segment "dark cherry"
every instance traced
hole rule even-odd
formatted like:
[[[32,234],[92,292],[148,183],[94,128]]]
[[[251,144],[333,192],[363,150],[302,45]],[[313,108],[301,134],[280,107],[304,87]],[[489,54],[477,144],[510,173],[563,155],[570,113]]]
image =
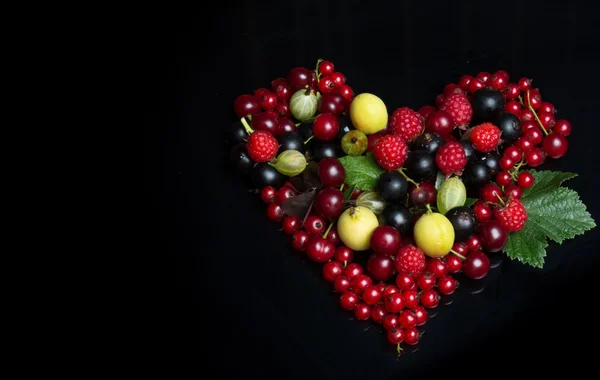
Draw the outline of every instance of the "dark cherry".
[[[332,221],[336,220],[342,213],[344,205],[344,197],[342,192],[336,188],[329,187],[320,190],[315,198],[314,203],[315,212],[327,220]]]
[[[544,138],[542,144],[543,148],[546,153],[548,157],[556,159],[562,157],[567,153],[568,149],[568,142],[567,138],[563,135],[556,132],[552,132]]]
[[[289,118],[285,118],[280,117],[278,120],[280,133],[291,132],[297,132],[297,128],[294,122]]]
[[[480,225],[477,231],[477,235],[481,238],[481,244],[483,249],[488,252],[496,252],[500,251],[505,247],[508,240],[508,234],[499,221],[495,220],[490,220]]]
[[[318,263],[322,263],[326,262],[332,258],[335,252],[335,248],[334,244],[318,235],[310,235],[306,244],[306,253],[309,258],[313,261]]]
[[[374,252],[382,254],[391,256],[395,254],[400,246],[401,241],[401,237],[399,232],[394,227],[387,225],[381,225],[376,228],[373,232],[371,236],[370,243],[370,247]]]
[[[318,174],[321,181],[325,187],[337,187],[341,186],[344,182],[346,177],[346,173],[344,168],[340,161],[336,158],[324,158],[319,162],[318,167]]]
[[[484,252],[478,250],[470,252],[465,261],[463,267],[463,271],[466,276],[472,279],[480,279],[486,276],[489,271],[490,267],[490,261],[488,257]]]
[[[337,247],[334,255],[334,259],[339,262],[345,265],[352,262],[353,258],[354,258],[354,254],[353,250],[346,246],[342,245],[342,246]]]
[[[302,230],[297,230],[299,231],[294,232],[292,236],[292,245],[296,250],[300,251],[304,251],[306,248],[306,243],[308,240],[309,235],[306,231]]]
[[[257,130],[262,130],[270,132],[275,136],[278,136],[280,133],[279,123],[279,119],[276,113],[270,112],[264,112],[253,116],[251,124],[252,129]]]
[[[425,126],[428,131],[437,133],[440,135],[444,135],[449,134],[453,130],[455,126],[453,117],[447,111],[439,110],[435,111],[428,115],[425,121]]]
[[[319,216],[314,215],[310,215],[305,222],[304,227],[309,234],[314,235],[322,235],[326,229],[326,224],[324,220]]]
[[[254,116],[262,112],[258,99],[254,95],[245,94],[237,97],[234,102],[234,110],[237,116],[240,118],[250,115]]]
[[[310,70],[306,68],[302,67],[298,67],[291,69],[286,78],[291,87],[292,93],[293,93],[300,89],[306,88],[307,85],[312,87],[313,83],[313,77]]]
[[[337,116],[341,115],[344,110],[346,106],[346,99],[340,94],[336,92],[330,92],[322,94],[322,95],[317,104],[317,110],[319,114],[324,113],[329,113],[333,114]]]
[[[369,258],[367,264],[367,271],[374,281],[385,281],[389,280],[392,276],[394,272],[394,261],[390,256],[382,254],[374,253]]]

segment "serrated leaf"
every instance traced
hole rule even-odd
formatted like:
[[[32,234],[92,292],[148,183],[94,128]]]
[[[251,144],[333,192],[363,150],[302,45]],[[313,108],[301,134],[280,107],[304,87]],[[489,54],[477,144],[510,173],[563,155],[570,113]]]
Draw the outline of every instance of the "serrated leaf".
[[[578,174],[569,172],[549,171],[541,171],[532,170],[528,171],[534,176],[534,183],[532,187],[523,192],[522,199],[525,199],[529,197],[536,197],[548,191],[553,190],[560,186],[565,181],[577,177]]]
[[[465,202],[463,206],[469,207],[473,205],[477,199],[473,198],[466,198]]]
[[[515,259],[538,268],[542,268],[544,263],[544,259],[546,255],[546,248],[548,244],[544,235],[538,230],[536,225],[527,222],[521,231],[510,233],[507,243],[503,250],[511,259]]]
[[[351,187],[356,186],[356,188],[366,191],[372,191],[376,190],[378,178],[385,170],[380,166],[378,164],[372,155],[368,155],[364,156],[346,156],[339,158],[346,171],[346,183]]]

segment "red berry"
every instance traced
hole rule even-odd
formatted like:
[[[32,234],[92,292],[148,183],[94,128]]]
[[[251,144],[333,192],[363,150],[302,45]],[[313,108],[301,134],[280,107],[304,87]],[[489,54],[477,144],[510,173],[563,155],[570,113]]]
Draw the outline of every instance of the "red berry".
[[[382,324],[388,314],[388,313],[384,306],[377,304],[379,305],[374,305],[371,311],[371,317],[375,323],[380,324]]]
[[[375,146],[384,135],[384,133],[382,132],[377,132],[379,133],[372,134],[367,136],[368,139],[367,152],[369,152],[373,151]]]
[[[466,276],[473,279],[480,279],[486,276],[489,271],[490,267],[490,261],[487,255],[481,251],[473,251],[468,254],[463,267],[463,271]]]
[[[401,293],[403,298],[405,306],[408,308],[414,308],[419,305],[420,300],[418,294],[416,290],[405,290]]]
[[[417,112],[407,107],[403,107],[394,111],[390,117],[388,125],[390,132],[403,138],[406,142],[410,142],[423,132],[424,126],[424,121],[422,116]]]
[[[452,83],[445,85],[444,89],[443,94],[444,92],[444,96],[449,96],[455,93],[460,93],[462,92],[460,88],[457,84]]]
[[[418,276],[426,270],[426,260],[423,251],[414,245],[410,244],[400,248],[396,254],[395,259],[395,268],[397,272],[404,272],[414,277]]]
[[[541,111],[539,111],[538,114],[538,118],[545,129],[548,130],[552,129],[555,123],[555,118],[554,114]]]
[[[259,114],[261,111],[260,105],[258,100],[254,95],[245,94],[237,97],[234,102],[234,110],[236,114],[239,118],[245,117],[249,115],[253,116]]]
[[[321,216],[325,219],[331,222],[337,219],[343,211],[344,205],[344,197],[342,192],[339,189],[330,187],[320,190],[314,200],[314,205],[315,213]]]
[[[489,85],[491,80],[492,75],[488,72],[479,72],[476,76],[476,78],[480,79],[484,84]]]
[[[340,297],[340,306],[345,310],[351,310],[355,307],[359,300],[358,296],[354,293],[349,291],[345,291]]]
[[[480,194],[481,198],[487,202],[492,203],[499,203],[500,200],[503,194],[501,188],[496,185],[492,183],[489,183],[480,189]]]
[[[467,157],[463,145],[458,142],[448,142],[437,150],[436,155],[436,164],[446,177],[448,177],[453,174],[460,175],[464,169],[467,163]]]
[[[314,119],[312,127],[313,136],[317,139],[323,141],[328,141],[333,140],[337,136],[339,129],[339,123],[338,118],[334,115],[330,113],[321,113]]]
[[[530,89],[531,87],[531,80],[527,78],[521,78],[518,82],[518,86],[521,91],[526,91]]]
[[[492,75],[491,79],[490,80],[490,85],[491,87],[501,91],[505,89],[507,85],[507,84],[506,80],[504,76]]]
[[[352,279],[352,288],[355,293],[359,294],[363,294],[366,289],[372,285],[372,281],[370,277],[364,274],[360,274]]]
[[[394,328],[390,330],[389,329],[387,336],[389,342],[396,345],[401,343],[404,339],[404,330],[401,328]]]
[[[345,84],[346,80],[346,78],[342,73],[338,72],[335,72],[331,74],[331,76],[335,84],[338,88]]]
[[[350,263],[352,264],[348,264],[344,270],[344,276],[345,276],[351,280],[360,275],[363,274],[363,270],[361,266],[359,264],[355,263]]]
[[[497,127],[490,123],[484,123],[473,128],[470,137],[470,141],[473,145],[476,150],[482,152],[489,152],[495,149],[500,142],[501,130]]]
[[[369,305],[374,305],[378,303],[382,298],[382,292],[380,291],[379,286],[369,286],[367,289],[366,288],[362,297],[364,302]]]
[[[397,229],[391,226],[387,225],[381,225],[374,230],[371,236],[370,243],[370,247],[374,252],[379,253],[386,255],[394,255],[398,250],[400,246],[401,240],[400,234]]]
[[[408,290],[413,288],[415,284],[415,281],[413,277],[407,273],[402,271],[401,271],[397,274],[396,279],[396,284],[400,289],[404,290]]]
[[[324,76],[322,77],[321,77],[318,83],[318,86],[319,90],[322,94],[331,92],[336,88],[335,83],[331,77],[329,76]]]
[[[520,161],[522,157],[522,153],[520,149],[513,145],[511,145],[505,150],[503,155],[509,157],[515,162],[516,162]]]
[[[317,106],[318,106],[317,111],[320,114],[325,113],[329,113],[338,116],[344,112],[347,102],[342,95],[337,92],[327,92],[329,93],[324,93],[318,101]]]
[[[453,294],[456,289],[458,285],[457,281],[451,276],[450,275],[446,275],[440,278],[439,277],[437,284],[437,288],[439,292],[440,293],[444,295],[449,295]]]
[[[294,232],[292,236],[292,246],[298,251],[304,251],[306,247],[306,243],[308,239],[309,236],[307,232],[303,230],[299,230],[299,231]]]
[[[386,309],[391,313],[397,313],[401,311],[403,309],[404,305],[403,299],[401,293],[397,292],[386,297],[384,301]]]
[[[277,78],[271,82],[271,89],[276,95],[279,101],[289,101],[289,100],[293,94],[291,88],[289,84],[285,78]]]
[[[542,145],[544,150],[548,157],[556,159],[562,157],[567,153],[568,149],[568,141],[564,135],[554,132],[552,132],[543,139]]]
[[[478,235],[473,235],[467,239],[466,243],[469,251],[479,250],[481,248],[482,242],[481,244],[481,239]]]
[[[339,293],[343,293],[350,289],[351,283],[350,279],[342,275],[339,275],[334,281],[334,290]]]
[[[386,286],[382,293],[384,299],[394,293],[400,292],[400,289],[395,285],[391,284]]]
[[[266,186],[261,190],[261,194],[260,194],[262,201],[268,204],[270,203],[277,202],[278,200],[278,193],[276,189],[274,187],[270,186]]]
[[[428,260],[427,265],[427,271],[433,275],[435,277],[439,277],[437,278],[444,276],[447,272],[447,267],[446,263],[439,258],[433,258]]]
[[[473,206],[473,210],[476,217],[477,221],[481,223],[491,219],[492,215],[492,211],[490,207],[485,203],[479,200],[478,199]]]
[[[329,241],[333,243],[336,247],[340,245],[341,241],[341,240],[338,233],[336,228],[334,227],[331,229],[330,230],[325,238]]]
[[[281,118],[288,118],[292,116],[290,111],[289,104],[287,101],[280,101],[276,106],[274,110],[278,115]],[[279,129],[283,129],[280,121],[279,124]]]
[[[321,181],[325,187],[338,187],[342,185],[346,179],[346,175],[345,168],[337,158],[328,157],[321,160],[318,164],[318,174]]]
[[[528,165],[532,167],[536,167],[542,164],[545,160],[546,155],[545,155],[543,150],[539,148],[532,148],[531,150],[525,153],[525,160],[527,164]]]
[[[532,149],[534,145],[530,137],[526,136],[521,136],[523,137],[518,138],[515,144],[522,152],[527,152]]]
[[[510,157],[504,156],[500,158],[499,163],[500,168],[506,171],[511,170],[515,165],[515,163]],[[501,173],[500,171],[499,174]]]
[[[335,252],[335,245],[329,241],[317,235],[310,235],[306,244],[306,253],[309,258],[314,262],[319,263],[324,263],[331,259]]]
[[[261,131],[270,132],[274,136],[279,135],[282,131],[279,124],[279,116],[277,113],[270,111],[266,111],[256,115],[252,118],[251,125],[255,132]]]
[[[439,108],[442,105],[445,98],[443,94],[441,94],[437,96],[435,100],[435,106]]]
[[[435,289],[427,289],[422,291],[420,297],[421,303],[425,308],[429,308],[429,309],[437,307],[441,298],[438,293]]]
[[[265,91],[264,91],[260,94],[259,103],[262,109],[266,111],[269,111],[274,110],[277,105],[278,101],[277,95],[267,90]]]
[[[570,122],[566,120],[562,119],[558,120],[557,120],[553,128],[554,132],[556,132],[564,136],[569,136],[571,132],[572,128],[572,126]]]
[[[386,135],[379,140],[374,147],[374,156],[381,167],[387,170],[394,170],[400,168],[405,162],[408,151],[408,147],[405,141],[399,135]]]
[[[467,87],[467,92],[472,94],[473,93],[480,89],[485,87],[485,83],[480,79],[478,78],[474,78],[474,79],[470,81]]]
[[[354,255],[353,251],[348,247],[346,246],[341,246],[337,247],[334,255],[334,259],[339,262],[345,265],[351,262],[352,262]]]
[[[297,195],[297,193],[293,188],[286,186],[281,187],[278,192],[278,197],[279,199],[282,203],[291,198],[292,198]]]
[[[528,189],[532,187],[534,183],[534,178],[532,174],[528,172],[520,172],[517,178],[517,182],[520,187],[524,189]]]
[[[341,86],[339,90],[340,94],[346,99],[349,100],[353,95],[353,88],[348,85],[345,84]]]
[[[462,259],[461,259],[457,256],[453,254],[448,256],[446,259],[446,261],[448,268],[448,272],[451,273],[455,273],[459,272],[462,268]],[[466,252],[464,254],[457,251],[457,253],[461,254],[462,256],[466,256],[468,252],[465,245],[465,250]]]
[[[425,308],[419,305],[420,306],[417,306],[413,309],[417,318],[417,326],[421,326],[425,324],[428,318],[428,314]]]
[[[425,105],[418,110],[418,112],[423,118],[427,118],[429,114],[437,110],[436,109],[434,106],[429,105]]]
[[[417,345],[420,340],[420,335],[418,331],[415,327],[407,329],[404,332],[404,342],[409,345]]]
[[[319,63],[318,70],[320,74],[325,75],[329,75],[333,74],[334,70],[334,65],[331,61],[325,60],[323,60],[323,61]]]
[[[249,137],[246,145],[248,153],[253,162],[257,163],[270,161],[276,157],[279,148],[279,144],[275,137],[271,133],[264,131],[254,131]]]
[[[282,221],[285,217],[286,216],[279,202],[272,202],[274,203],[270,203],[267,207],[267,217],[273,221],[278,221],[276,222]]]
[[[373,253],[369,258],[367,265],[367,271],[372,278],[376,281],[385,281],[389,280],[392,276],[394,272],[394,262],[391,256],[378,253]]]
[[[389,331],[399,326],[399,319],[397,314],[387,314],[383,322],[383,326],[385,330]],[[386,311],[387,313],[387,308]]]
[[[477,230],[477,233],[481,240],[481,246],[485,251],[490,252],[497,252],[502,250],[505,246],[508,240],[508,233],[502,225],[500,221],[492,219],[490,221],[480,224]]]
[[[425,124],[426,128],[428,131],[437,133],[443,136],[449,134],[455,127],[454,119],[450,113],[446,111],[441,110],[432,112],[426,117]]]
[[[554,114],[556,110],[553,104],[549,102],[542,102],[540,109],[540,112],[545,112],[550,114]]]
[[[522,203],[517,199],[510,199],[504,206],[494,209],[494,216],[505,230],[509,232],[513,232],[520,231],[524,226],[528,218],[526,210]]]
[[[301,219],[297,216],[287,216],[284,220],[282,224],[283,231],[287,234],[290,235],[297,231],[300,227],[301,223]]]
[[[354,309],[354,311],[355,317],[359,320],[367,320],[370,318],[371,314],[371,307],[364,303],[358,303]]]
[[[305,222],[304,227],[309,234],[314,235],[322,235],[326,229],[326,225],[324,220],[320,217],[315,215],[312,215],[307,218]]]
[[[532,89],[527,91],[526,91],[523,97],[523,102],[525,107],[530,107],[534,109],[532,110],[539,110],[539,107],[540,109],[542,103],[542,99],[541,95],[537,89]]]
[[[296,126],[293,121],[289,118],[280,118],[278,119],[279,129],[280,133],[289,132],[296,132],[297,130]]]
[[[339,262],[333,261],[329,261],[324,265],[322,270],[322,274],[325,279],[330,282],[333,282],[341,275],[343,271],[343,267]]]
[[[543,135],[542,131],[539,128],[535,127],[531,127],[524,131],[524,136],[525,136],[529,137],[533,145],[537,145],[542,142]]]
[[[535,117],[533,113],[530,109],[526,108],[521,110],[521,114],[520,117],[523,122],[526,121],[535,120]]]
[[[429,272],[425,272],[416,278],[416,283],[420,290],[427,290],[433,288],[435,285],[435,277],[430,273]]]
[[[520,114],[522,107],[520,103],[516,101],[512,100],[508,102],[507,102],[505,106],[505,111],[512,113],[518,117],[520,116]]]
[[[462,93],[456,93],[446,96],[441,106],[439,110],[447,111],[452,117],[456,125],[465,129],[466,124],[470,122],[473,112],[470,102],[466,95]]]
[[[509,172],[507,171],[500,171],[496,176],[496,183],[500,186],[507,186],[511,184],[512,182],[512,178]],[[513,166],[514,168],[514,162],[509,158],[505,156],[500,160],[500,166],[504,169],[502,165],[502,160],[505,159],[510,160],[511,164],[509,168],[504,170],[510,170]]]
[[[517,98],[520,94],[520,90],[518,86],[518,85],[510,83],[510,85],[509,83],[504,91],[504,95],[507,100],[512,100]],[[515,102],[515,103],[519,104],[519,109],[521,108],[519,103]],[[508,102],[511,103],[513,102]]]
[[[458,84],[461,89],[465,91],[467,90],[469,84],[473,78],[472,76],[468,75],[464,75],[459,79]]]
[[[510,185],[505,188],[504,195],[506,199],[512,199],[510,198],[516,199],[520,199],[522,195],[522,191],[521,188],[516,185]]]
[[[401,327],[406,329],[409,328],[414,327],[417,325],[418,321],[416,315],[416,313],[412,310],[404,310],[400,313],[399,318],[399,322]]]

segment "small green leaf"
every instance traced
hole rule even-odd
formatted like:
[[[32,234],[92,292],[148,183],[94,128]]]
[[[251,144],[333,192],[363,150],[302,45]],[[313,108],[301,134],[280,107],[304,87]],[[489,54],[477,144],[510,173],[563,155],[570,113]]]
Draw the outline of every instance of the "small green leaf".
[[[473,205],[477,199],[473,198],[466,198],[465,202],[463,206],[469,207]]]
[[[364,156],[346,156],[339,158],[346,171],[346,183],[351,187],[356,186],[356,188],[366,191],[376,191],[377,186],[378,177],[386,171],[377,163],[372,154]]]
[[[439,170],[436,176],[435,184],[434,186],[436,190],[440,190],[439,189],[441,185],[446,179],[444,174],[440,171]]]
[[[548,245],[545,237],[532,223],[526,223],[523,229],[517,232],[513,232],[509,234],[508,242],[503,250],[511,259],[515,259],[538,268],[542,268],[544,263],[544,259],[546,255],[545,249]]]
[[[528,171],[533,175],[535,180],[533,186],[523,192],[522,199],[538,196],[544,194],[548,191],[553,190],[560,186],[565,181],[577,177],[577,173],[552,171],[537,171],[533,169]]]

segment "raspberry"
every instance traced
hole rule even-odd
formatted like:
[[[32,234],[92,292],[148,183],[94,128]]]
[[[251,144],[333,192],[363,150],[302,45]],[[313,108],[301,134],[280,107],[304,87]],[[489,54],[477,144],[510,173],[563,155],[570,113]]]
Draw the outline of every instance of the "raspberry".
[[[395,256],[395,268],[398,273],[402,272],[410,274],[414,279],[426,271],[426,259],[423,251],[414,245],[410,244],[404,246],[399,249]]]
[[[248,153],[251,159],[256,163],[266,162],[272,160],[277,154],[279,146],[278,142],[274,136],[270,132],[257,130],[251,133],[248,139],[247,146]]]
[[[459,142],[448,142],[439,149],[436,154],[436,163],[437,165],[447,178],[453,174],[461,175],[467,163],[467,157],[463,145]]]
[[[471,142],[476,150],[482,152],[489,152],[495,149],[497,145],[501,142],[500,140],[501,130],[497,127],[490,123],[484,123],[473,128],[469,137]]]
[[[404,140],[399,135],[386,135],[377,142],[374,148],[374,156],[380,166],[387,170],[392,170],[400,168],[404,164],[408,151],[408,147]]]
[[[465,131],[467,125],[471,120],[473,112],[470,102],[466,95],[462,93],[455,93],[445,98],[440,108],[440,109],[448,112],[453,118],[457,126]]]
[[[508,232],[513,232],[520,231],[524,226],[528,218],[526,210],[522,203],[516,199],[510,199],[504,207],[494,209],[494,216],[500,223]]]
[[[392,134],[398,135],[408,142],[413,140],[424,131],[424,119],[419,113],[407,107],[402,107],[393,112],[390,118],[389,124],[389,128]]]

